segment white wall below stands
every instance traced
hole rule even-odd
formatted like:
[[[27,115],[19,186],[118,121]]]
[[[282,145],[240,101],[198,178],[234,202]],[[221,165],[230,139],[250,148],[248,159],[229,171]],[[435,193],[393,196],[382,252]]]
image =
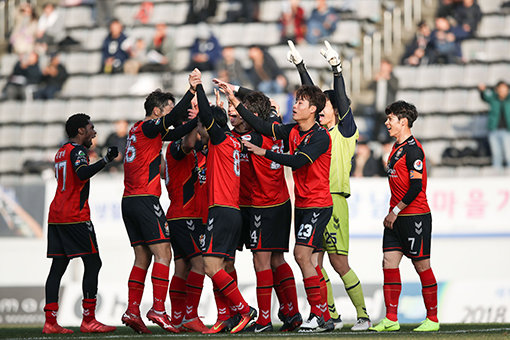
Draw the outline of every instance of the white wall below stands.
[[[439,284],[439,317],[442,322],[510,322],[510,180],[502,184],[501,179],[433,179],[429,180],[428,195],[433,215],[432,265]],[[93,221],[97,235],[103,264],[100,274],[99,289],[101,305],[98,311],[98,319],[109,324],[120,324],[120,318],[126,306],[127,296],[127,279],[132,265],[133,255],[120,215],[120,202],[123,186],[121,177],[106,175],[99,176],[92,181],[90,200]],[[388,196],[386,179],[352,179],[352,196],[349,200],[351,208],[351,225],[350,264],[362,282],[369,314],[376,321],[384,316],[384,304],[382,292],[381,248],[382,220],[387,209]],[[37,312],[43,303],[43,288],[51,261],[45,258],[46,239],[0,238],[0,292],[6,292],[6,288],[38,287],[37,297],[20,297],[0,294],[0,324],[23,322],[8,313]],[[62,282],[63,289],[60,298],[59,321],[64,325],[76,326],[80,324],[82,261],[73,260]],[[419,322],[425,315],[418,276],[409,261],[404,258],[401,267],[403,286],[399,309],[401,322]],[[250,253],[245,250],[238,255],[236,264],[240,286],[245,299],[256,308],[255,278]],[[343,288],[340,279],[327,263],[328,273],[333,283],[337,306],[346,322],[355,320],[355,311]],[[215,322],[216,312],[210,281],[206,278],[199,312],[206,324]],[[309,313],[302,284],[302,275],[289,253],[287,259],[293,268],[297,283],[301,311],[305,317]],[[141,311],[150,309],[152,290],[148,278]],[[53,196],[54,184],[51,180],[47,192],[47,207]],[[163,198],[162,205],[168,207],[168,200]],[[278,321],[273,307],[273,322]],[[171,307],[167,299],[167,311]],[[40,318],[31,321],[40,322]]]

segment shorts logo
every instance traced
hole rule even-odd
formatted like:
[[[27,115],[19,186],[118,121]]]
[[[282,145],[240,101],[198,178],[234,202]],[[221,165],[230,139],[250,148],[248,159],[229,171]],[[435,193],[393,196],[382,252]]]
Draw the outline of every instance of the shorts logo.
[[[254,220],[255,220],[254,225],[257,229],[258,228],[261,226],[261,215],[254,215]]]
[[[210,231],[213,229],[214,218],[210,218],[208,221],[208,225],[207,230]]]
[[[195,229],[194,223],[193,220],[186,220],[186,224],[187,226],[190,231],[194,231]]]
[[[92,232],[93,232],[93,226],[91,222],[90,221],[86,221],[88,222],[85,222],[89,231]]]
[[[413,165],[414,167],[417,171],[421,171],[423,168],[423,162],[419,159],[415,161]]]
[[[200,247],[202,251],[205,251],[205,245],[206,239],[205,234],[201,234],[199,237],[199,241]]]
[[[317,222],[318,218],[320,215],[320,213],[317,213],[313,212],[313,216],[311,220],[311,223],[314,224]]]
[[[162,215],[162,213],[161,209],[159,205],[154,204],[153,206],[155,214],[159,217],[163,216]]]
[[[169,226],[167,222],[165,221],[164,227],[165,231],[165,236],[166,236],[168,237],[170,233],[169,232]]]
[[[420,221],[419,223],[415,222],[415,232],[419,235],[421,234],[423,230],[422,227],[422,222]]]
[[[340,227],[339,218],[333,217],[333,226],[335,229],[339,229]]]

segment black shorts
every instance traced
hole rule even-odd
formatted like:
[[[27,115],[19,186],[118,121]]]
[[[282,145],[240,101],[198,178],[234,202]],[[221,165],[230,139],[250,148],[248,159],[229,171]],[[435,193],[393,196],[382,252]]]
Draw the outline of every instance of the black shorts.
[[[263,251],[278,252],[287,252],[289,248],[289,242],[291,218],[291,204],[289,199],[286,203],[278,206],[263,208],[251,208],[250,215],[250,221],[249,242],[246,246],[253,252]]]
[[[430,258],[432,222],[431,214],[403,216],[398,216],[394,224],[392,229],[385,228],[383,238],[383,252],[395,251],[399,251],[412,260],[421,260]]]
[[[242,225],[241,232],[238,243],[237,248],[238,251],[242,251],[245,245],[248,250],[249,248],[250,236],[250,227],[251,207],[241,207],[240,209],[242,221]]]
[[[241,225],[242,223],[240,210],[233,208],[216,206],[209,208],[208,219],[208,223],[206,227],[206,241],[205,239],[206,249],[202,255],[205,256],[209,256],[222,257],[228,259],[234,259],[236,248],[238,244],[241,233]]]
[[[170,231],[171,243],[174,254],[174,260],[183,259],[187,260],[191,258],[202,254],[202,252],[205,248],[205,227],[202,223],[201,217],[196,219],[180,219],[168,220],[168,223]]]
[[[73,258],[93,254],[98,254],[98,245],[93,225],[91,221],[72,224],[48,224],[47,242],[47,257],[51,258],[62,257]]]
[[[158,196],[134,196],[132,197],[123,197],[121,206],[122,208],[122,215],[124,222],[132,247],[145,244],[147,245],[165,242],[170,242],[170,236],[168,224],[166,218],[165,213],[160,204]]]
[[[295,231],[296,245],[301,245],[311,247],[315,250],[322,251],[323,236],[326,226],[331,218],[333,207],[326,207],[324,208],[309,208],[307,209],[295,208]]]

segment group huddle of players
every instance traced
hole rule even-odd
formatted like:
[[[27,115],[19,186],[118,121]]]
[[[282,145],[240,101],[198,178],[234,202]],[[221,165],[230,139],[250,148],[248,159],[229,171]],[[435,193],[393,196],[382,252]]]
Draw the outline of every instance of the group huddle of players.
[[[303,84],[296,92],[292,115],[296,123],[281,124],[278,108],[266,95],[214,79],[215,83],[228,100],[228,116],[233,129],[229,128],[227,115],[216,91],[216,105],[211,105],[206,95],[199,70],[193,70],[189,76],[189,89],[177,105],[172,94],[155,90],[145,100],[145,119],[135,123],[128,133],[124,164],[124,192],[121,205],[122,215],[135,257],[128,283],[128,307],[121,319],[124,324],[139,333],[151,333],[142,320],[140,309],[146,275],[152,261],[153,306],[145,316],[168,332],[232,333],[272,331],[271,295],[274,288],[280,305],[278,316],[283,323],[279,331],[321,332],[342,328],[342,321],[335,308],[328,276],[321,265],[326,251],[358,313],[352,331],[383,330],[372,326],[366,310],[361,283],[347,261],[349,239],[347,199],[350,195],[349,175],[358,133],[345,89],[338,53],[327,42],[321,53],[332,67],[334,90],[323,91],[313,84],[299,53],[290,41],[288,59],[296,65]],[[89,166],[86,151],[96,133],[88,115],[79,114],[69,117],[66,127],[70,140],[56,155],[57,192],[50,208],[48,236],[48,254],[53,260],[46,286],[46,321],[42,333],[71,333],[56,322],[60,280],[71,258],[82,257],[85,266],[82,332],[109,332],[116,329],[98,322],[94,317],[97,288],[97,277],[101,263],[88,206],[89,179],[117,156],[115,148],[109,149],[105,158]],[[283,256],[289,249],[292,210],[283,166],[291,167],[295,186],[294,218],[295,236],[294,257],[302,273],[310,314],[304,322],[299,311],[294,274]],[[244,246],[252,251],[256,275],[258,311],[247,304],[238,288],[234,254]],[[206,327],[197,315],[205,275],[212,280],[217,310],[217,322],[210,328]],[[418,262],[429,257],[430,247],[414,257],[414,246],[402,246],[387,251],[403,253]],[[411,208],[410,202],[416,198],[414,191],[401,202],[398,198],[390,214]],[[171,203],[166,215],[159,203],[163,176]],[[399,120],[413,121],[412,117],[393,108]],[[169,291],[172,315],[166,315],[164,304]],[[169,281],[172,248],[176,272]],[[170,141],[165,157],[161,155],[163,141]],[[431,311],[427,307],[427,319],[439,324]],[[388,289],[395,291],[396,282],[388,282]],[[425,172],[417,167],[416,176]],[[425,162],[423,154],[416,159]]]

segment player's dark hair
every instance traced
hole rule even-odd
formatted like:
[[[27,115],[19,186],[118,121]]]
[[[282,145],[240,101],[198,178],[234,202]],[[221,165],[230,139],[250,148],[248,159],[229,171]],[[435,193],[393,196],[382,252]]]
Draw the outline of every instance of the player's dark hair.
[[[399,120],[403,118],[407,118],[409,129],[413,126],[414,121],[417,119],[418,115],[417,109],[413,104],[403,101],[397,101],[387,106],[385,110],[385,114],[388,115],[392,113],[399,118]]]
[[[78,129],[81,128],[85,128],[90,122],[90,116],[84,113],[76,113],[69,117],[67,121],[66,120],[65,129],[67,134],[69,138],[73,138],[77,136],[78,134]]]
[[[508,85],[505,81],[501,80],[499,81],[498,81],[495,87],[497,88],[498,87],[501,85],[505,85],[509,86]]]
[[[319,87],[311,85],[302,85],[297,89],[296,94],[296,100],[303,99],[308,100],[310,105],[316,106],[316,115],[318,115],[324,108],[326,101],[326,96]]]
[[[249,110],[254,113],[257,113],[260,118],[264,120],[268,120],[270,116],[271,112],[271,103],[269,99],[266,95],[259,91],[258,91],[248,93],[243,99],[243,105]]]
[[[211,106],[212,115],[214,119],[215,123],[217,123],[220,127],[224,129],[228,127],[227,122],[227,115],[226,111],[222,108],[217,106]]]
[[[334,90],[325,90],[324,93],[331,103],[333,108],[333,109],[338,111],[338,105],[336,96]]]
[[[157,89],[151,93],[147,96],[144,104],[145,112],[146,112],[145,116],[147,117],[151,115],[155,107],[158,107],[162,111],[169,101],[175,103],[175,97],[169,92],[163,92],[159,89]]]

